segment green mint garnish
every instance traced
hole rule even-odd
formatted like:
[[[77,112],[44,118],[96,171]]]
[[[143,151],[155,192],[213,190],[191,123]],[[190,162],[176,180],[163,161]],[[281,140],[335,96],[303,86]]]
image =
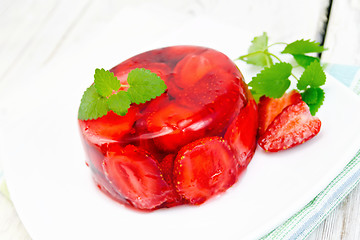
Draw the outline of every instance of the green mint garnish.
[[[121,91],[117,93],[110,96],[107,103],[108,103],[109,109],[121,116],[123,116],[127,114],[129,107],[130,109],[131,102],[130,98],[127,92],[123,91]]]
[[[323,89],[319,88],[310,88],[312,87],[308,88],[301,94],[302,96],[303,101],[309,106],[310,111],[312,115],[315,115],[318,110],[321,106],[322,105],[325,98],[325,94]]]
[[[322,46],[320,46],[320,43],[314,41],[306,40],[301,39],[303,40],[298,40],[289,44],[288,44],[282,52],[283,53],[296,54],[315,53],[319,53],[324,51],[326,49]]]
[[[326,76],[319,62],[318,61],[314,61],[307,66],[309,67],[306,67],[297,84],[297,88],[300,90],[305,90],[308,86],[313,87],[319,87],[325,84],[326,78]]]
[[[293,54],[293,56],[295,60],[301,67],[305,68],[311,64],[309,63],[312,63],[314,61],[320,62],[319,58],[305,55],[299,54]]]
[[[268,56],[270,55],[266,54],[268,46],[268,37],[266,33],[264,31],[263,35],[256,37],[252,40],[252,43],[247,52],[253,54],[248,56],[243,59],[243,60],[250,64],[261,66],[267,66],[268,64],[272,64],[272,59]]]
[[[250,87],[252,87],[252,91],[256,92],[258,94],[265,95],[272,98],[278,98],[282,96],[289,87],[291,82],[290,82],[289,78],[291,74],[292,67],[290,63],[277,63],[266,68],[256,75],[249,84]]]
[[[84,93],[82,97],[80,106],[78,114],[78,118],[82,120],[89,120],[96,119],[103,116],[107,114],[108,110],[107,99],[99,95],[95,87],[95,85],[91,85]]]
[[[94,83],[97,91],[101,96],[106,97],[110,96],[113,92],[113,91],[117,91],[120,87],[120,82],[114,75],[114,73],[107,71],[103,69],[97,69],[95,70],[94,79]]]
[[[91,120],[99,118],[107,114],[111,110],[118,115],[125,116],[132,103],[144,103],[161,95],[167,88],[164,82],[160,77],[148,70],[142,68],[140,69],[136,68],[128,73],[128,90],[119,90],[121,86],[120,81],[116,78],[112,72],[101,69],[96,69],[94,76],[94,84],[89,87],[83,94],[80,105],[78,115],[78,119],[83,120]]]
[[[128,84],[131,86],[128,90],[128,94],[130,95],[131,101],[137,104],[143,103],[161,95],[165,91],[167,87],[162,79],[157,75],[148,70],[141,68],[143,69],[136,69],[130,72],[128,76]]]
[[[237,60],[242,60],[250,64],[266,67],[249,82],[250,90],[257,101],[264,95],[273,98],[280,98],[288,89],[290,85],[290,78],[297,80],[297,88],[302,96],[303,100],[309,106],[311,114],[314,115],[322,105],[325,97],[325,93],[320,87],[324,85],[326,80],[326,76],[320,63],[320,58],[307,55],[309,53],[319,53],[326,50],[320,43],[308,40],[298,40],[289,44],[285,43],[276,43],[269,45],[267,33],[263,34],[254,38],[247,54],[239,57]],[[283,61],[276,55],[268,51],[270,46],[281,44],[286,45],[281,54],[291,54],[294,58],[298,65],[304,69],[299,79],[292,72],[292,68],[298,67]]]

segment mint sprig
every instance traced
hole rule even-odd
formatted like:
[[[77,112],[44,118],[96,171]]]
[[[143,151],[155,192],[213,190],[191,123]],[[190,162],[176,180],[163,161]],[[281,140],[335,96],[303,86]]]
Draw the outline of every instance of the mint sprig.
[[[321,87],[325,84],[326,76],[320,63],[320,58],[308,55],[310,53],[319,53],[327,50],[317,42],[308,40],[298,40],[288,44],[280,42],[269,45],[267,33],[263,34],[254,38],[247,54],[239,57],[237,60],[241,60],[254,65],[265,67],[261,72],[254,77],[249,83],[250,89],[257,101],[264,95],[273,98],[278,98],[282,97],[289,87],[291,79],[295,79],[297,82],[296,86],[302,96],[303,100],[309,106],[311,114],[314,116],[323,103],[325,97],[325,93]],[[300,77],[300,79],[291,72],[295,67],[291,63],[287,63],[281,60],[280,57],[269,51],[270,46],[281,44],[286,45],[281,54],[291,54],[299,66],[304,69]]]
[[[264,31],[263,35],[255,37],[252,41],[252,43],[248,49],[248,53],[252,53],[243,59],[245,61],[250,64],[252,64],[260,66],[267,66],[268,64],[272,64],[272,60],[267,53],[268,43],[268,37],[266,33]]]
[[[94,84],[97,91],[101,96],[106,97],[110,96],[113,92],[119,89],[121,85],[119,80],[115,77],[113,72],[107,71],[103,69],[97,69],[95,70],[94,79]]]
[[[136,69],[138,70],[131,71],[128,76],[128,83],[130,86],[128,93],[131,99],[131,101],[137,104],[144,103],[156,97],[161,95],[167,88],[163,80],[157,75],[148,70],[144,69]]]
[[[105,98],[101,96],[100,96],[95,87],[95,85],[91,85],[84,93],[82,97],[78,114],[78,118],[82,120],[89,120],[96,119],[105,115],[106,115],[109,109]]]
[[[129,85],[121,85],[120,81],[116,78],[112,72],[101,69],[96,69],[94,76],[94,84],[89,87],[84,93],[82,97],[78,113],[78,120],[93,120],[106,115],[111,110],[115,113],[121,116],[125,116],[132,103],[138,104],[140,103],[144,103],[161,95],[167,88],[165,83],[160,77],[148,70],[141,68],[137,68],[129,72],[127,81]],[[122,87],[129,87],[127,91],[119,89]]]
[[[282,62],[283,63],[277,63],[271,67],[267,67],[254,77],[249,84],[250,87],[252,87],[252,90],[261,95],[265,95],[272,98],[278,98],[282,96],[289,87],[291,82],[290,82],[289,78],[291,74],[292,67],[291,64]]]

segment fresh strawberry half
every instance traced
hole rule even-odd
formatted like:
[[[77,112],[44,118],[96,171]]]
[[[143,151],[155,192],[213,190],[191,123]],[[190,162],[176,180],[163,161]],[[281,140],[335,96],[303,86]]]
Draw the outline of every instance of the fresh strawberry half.
[[[106,177],[112,184],[118,193],[124,197],[130,204],[139,209],[153,209],[168,201],[172,201],[173,196],[171,187],[166,183],[156,162],[151,156],[144,151],[132,145],[127,145],[122,152],[115,152],[105,158],[103,167]]]
[[[301,101],[299,103],[291,105],[285,108],[272,122],[268,127],[265,133],[261,135],[258,141],[259,145],[266,151],[275,152],[286,149],[290,148],[303,143],[307,141],[317,135],[320,130],[321,126],[321,121],[316,117],[311,115],[309,108],[305,102]]]
[[[242,108],[239,114],[236,118],[231,124],[226,133],[224,137],[227,141],[236,154],[235,154],[241,167],[246,167],[249,163],[255,151],[257,143],[257,139],[256,137],[258,126],[258,113],[257,106],[255,100],[251,98],[248,102],[246,106]]]
[[[264,96],[260,98],[258,106],[259,118],[259,136],[261,136],[265,132],[267,128],[275,118],[278,115],[288,106],[295,104],[301,101],[301,96],[299,92],[295,90],[290,91],[292,92],[286,93],[280,98],[275,99]]]
[[[237,178],[237,162],[233,155],[234,155],[226,141],[219,137],[208,137],[196,141],[185,146],[180,150],[174,163],[174,181],[176,189],[181,196],[192,204],[200,204],[202,203],[211,197],[224,191],[234,184]]]

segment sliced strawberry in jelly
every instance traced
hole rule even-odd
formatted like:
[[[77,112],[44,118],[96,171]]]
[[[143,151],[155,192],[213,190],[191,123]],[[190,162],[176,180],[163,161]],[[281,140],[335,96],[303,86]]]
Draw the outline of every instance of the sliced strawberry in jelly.
[[[170,196],[172,200],[172,190],[163,178],[156,161],[148,154],[143,150],[131,145],[129,145],[124,148],[122,152],[117,152],[105,158],[104,163],[104,170],[107,178],[113,185],[117,192],[125,198],[133,206],[140,209],[153,209],[167,201]]]
[[[167,90],[162,95],[143,104],[132,104],[127,115],[121,117],[110,111],[107,115],[96,120],[79,122],[89,158],[89,162],[95,180],[103,191],[120,202],[129,204],[140,209],[154,209],[173,206],[185,203],[200,204],[210,197],[223,192],[233,184],[252,157],[256,135],[256,124],[256,104],[248,98],[247,87],[240,72],[232,61],[223,54],[211,49],[192,46],[178,46],[153,50],[133,57],[111,69],[122,84],[127,84],[128,73],[135,68],[145,68],[159,75],[166,82]],[[119,90],[126,90],[126,86]]]
[[[173,183],[173,172],[174,162],[176,155],[174,154],[169,154],[164,157],[160,163],[160,168],[164,178],[166,182],[170,185],[174,184]]]
[[[135,105],[128,109],[128,113],[124,116],[120,116],[111,111],[108,112],[108,114],[100,118],[93,120],[87,120],[85,121],[79,120],[79,124],[82,132],[85,136],[85,137],[90,143],[94,143],[99,145],[110,140],[117,141],[121,139],[126,133],[130,132],[134,123],[139,116],[139,112],[138,107]]]
[[[175,189],[175,186],[173,180],[173,176],[174,162],[176,155],[174,154],[168,154],[170,155],[166,155],[162,160],[159,165],[163,177],[170,187],[171,186],[173,189],[173,201],[172,206],[181,203],[182,199],[183,198],[179,195]],[[166,202],[168,203],[172,202],[170,201]]]
[[[200,121],[199,116],[194,116],[194,112],[190,109],[176,103],[176,101],[172,101],[165,99],[160,99],[152,103],[147,107],[147,111],[150,113],[147,119],[147,126],[148,130],[151,134],[150,136],[154,141],[158,149],[168,152],[174,152],[186,144],[191,142],[204,135],[204,128],[202,127],[197,128],[194,124]]]
[[[213,69],[214,66],[210,60],[201,54],[197,55],[193,54],[189,55],[188,55],[178,63],[174,70],[174,72],[176,75],[175,79],[176,81],[177,86],[184,89],[190,87],[194,85],[206,74]]]
[[[233,118],[245,104],[247,96],[246,97],[245,89],[240,88],[240,76],[235,76],[220,69],[215,69],[206,74],[192,87],[185,91],[180,92],[177,99],[182,104],[199,109],[199,111],[203,116],[203,120],[204,126],[209,134],[210,135],[221,135]]]
[[[257,140],[256,138],[258,126],[258,114],[257,107],[256,103],[254,99],[250,99],[245,107],[241,110],[239,114],[236,118],[231,124],[227,130],[224,137],[234,151],[237,159],[241,167],[246,167],[249,163],[252,158],[256,148],[257,144]]]
[[[230,59],[222,53],[208,49],[205,50],[205,51],[189,54],[185,57],[178,63],[174,69],[174,78],[175,82],[179,88],[184,89],[189,88],[193,86],[208,73],[216,69],[220,69],[228,73],[235,73],[239,72],[234,64],[228,64],[231,63]]]
[[[226,141],[219,137],[209,137],[198,140],[183,147],[178,154],[174,164],[174,182],[178,193],[192,204],[200,204],[202,203],[211,197],[225,191],[237,181],[237,161],[234,157],[234,155]]]
[[[165,48],[161,49],[163,50],[163,55],[165,59],[169,59],[170,61],[170,66],[174,66],[179,63],[182,59],[190,54],[199,54],[207,50],[207,48],[195,46],[175,46],[173,47]]]
[[[170,74],[171,70],[168,65],[164,63],[150,62],[138,62],[130,60],[128,60],[110,70],[119,79],[121,84],[123,85],[127,85],[127,79],[129,72],[137,68],[144,68],[158,75],[161,79],[165,81],[166,84],[168,84],[168,75]],[[121,90],[125,90],[128,88],[123,88],[125,89],[121,89]]]

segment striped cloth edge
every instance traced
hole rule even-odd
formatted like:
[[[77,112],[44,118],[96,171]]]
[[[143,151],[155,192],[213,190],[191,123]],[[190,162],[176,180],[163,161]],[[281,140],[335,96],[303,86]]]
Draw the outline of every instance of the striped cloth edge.
[[[261,240],[278,239],[306,239],[314,230],[355,187],[360,181],[360,151],[358,151],[356,155],[348,164],[340,174],[320,193],[302,209],[285,222],[285,223],[278,227],[267,235],[261,238]]]

